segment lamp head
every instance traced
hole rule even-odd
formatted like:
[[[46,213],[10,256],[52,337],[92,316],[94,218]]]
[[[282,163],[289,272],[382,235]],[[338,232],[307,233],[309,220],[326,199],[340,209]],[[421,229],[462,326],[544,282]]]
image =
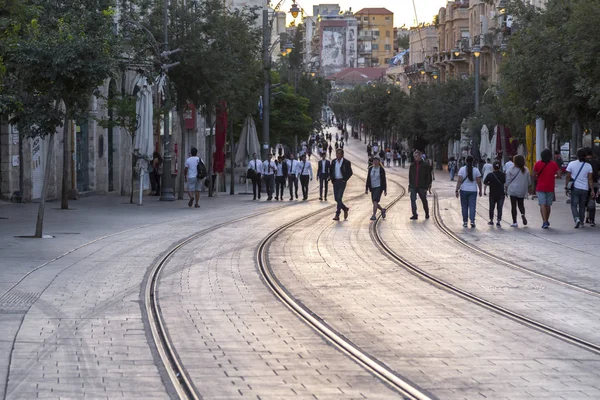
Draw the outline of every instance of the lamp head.
[[[291,10],[290,8],[290,13],[294,19],[297,17],[301,10],[300,9],[296,3],[294,2],[292,5]]]
[[[476,58],[480,57],[481,53],[481,48],[478,46],[474,46],[473,49],[473,54]]]
[[[454,57],[459,57],[460,55],[460,49],[457,47],[452,50],[454,55],[456,56]]]

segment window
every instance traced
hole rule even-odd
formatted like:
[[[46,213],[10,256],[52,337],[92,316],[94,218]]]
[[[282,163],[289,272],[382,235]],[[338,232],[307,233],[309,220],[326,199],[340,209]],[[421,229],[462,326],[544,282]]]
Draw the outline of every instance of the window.
[[[384,50],[388,51],[391,50],[391,45],[389,44],[385,44],[384,46]]]
[[[384,64],[389,64],[390,63],[390,59],[389,58],[385,58],[384,62],[386,63]]]
[[[386,37],[391,37],[391,33],[388,29],[386,32]]]
[[[372,46],[372,50],[379,50],[379,45],[377,43],[373,43]]]
[[[379,31],[373,31],[373,36],[375,37],[379,37]]]
[[[385,16],[385,20],[388,21],[392,20],[391,19],[391,17],[389,16]]]
[[[372,20],[375,21],[375,17],[372,17]]]
[[[367,22],[368,20],[368,16],[364,16],[363,19],[363,21]]]

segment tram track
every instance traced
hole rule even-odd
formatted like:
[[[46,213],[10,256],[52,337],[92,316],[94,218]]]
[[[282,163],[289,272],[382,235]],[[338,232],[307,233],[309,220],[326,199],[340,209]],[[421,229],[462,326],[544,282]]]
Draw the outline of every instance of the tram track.
[[[446,291],[512,320],[568,343],[572,344],[598,355],[600,355],[600,345],[596,344],[543,323],[490,301],[484,298],[452,284],[430,273],[410,262],[401,256],[388,245],[381,236],[379,229],[381,218],[380,215],[370,226],[370,235],[374,243],[387,257],[398,265],[424,281]],[[483,256],[489,258],[493,261],[512,268],[511,264],[468,244],[464,242],[465,246]],[[583,292],[587,290],[551,277],[539,276],[546,279]],[[451,236],[451,231],[442,229],[438,226],[443,233],[457,242],[463,244],[462,239]],[[399,203],[401,195],[388,204],[388,209]],[[526,272],[535,272],[516,265],[517,269]],[[434,207],[434,219],[439,218]],[[391,181],[405,189],[399,182]]]

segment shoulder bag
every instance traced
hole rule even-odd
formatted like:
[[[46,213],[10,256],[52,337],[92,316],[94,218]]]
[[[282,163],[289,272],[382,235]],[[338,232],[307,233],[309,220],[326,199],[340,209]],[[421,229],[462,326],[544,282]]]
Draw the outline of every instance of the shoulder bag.
[[[578,177],[582,170],[585,165],[585,162],[583,162],[580,168],[580,169],[574,179],[572,177],[571,179],[566,185],[566,189],[570,191],[574,188],[574,183]]]

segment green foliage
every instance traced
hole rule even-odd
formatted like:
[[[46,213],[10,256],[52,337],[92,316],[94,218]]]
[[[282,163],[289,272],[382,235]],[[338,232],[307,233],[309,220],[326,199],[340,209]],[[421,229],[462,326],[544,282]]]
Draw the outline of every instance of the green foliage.
[[[580,121],[585,125],[593,124],[600,109],[600,75],[597,68],[600,58],[599,29],[596,22],[600,14],[600,3],[596,0],[549,0],[545,10],[536,9],[520,0],[512,0],[509,11],[515,16],[515,29],[509,40],[509,56],[502,66],[501,101],[506,112],[516,117],[520,126],[530,123],[537,117],[543,117],[548,125],[560,128],[564,131],[569,131],[573,122]]]
[[[313,121],[308,114],[310,100],[306,98],[294,93],[294,88],[289,85],[283,84],[278,88],[278,94],[273,98],[272,102],[270,123],[271,133],[271,140],[275,143],[281,143],[288,146],[293,146],[295,134],[300,138],[306,137],[313,131]]]
[[[97,119],[98,125],[105,129],[114,128],[118,127],[124,130],[129,134],[132,141],[134,139],[139,123],[136,106],[137,106],[137,96],[126,94],[112,98],[100,97],[105,100],[103,107],[106,110],[112,110],[112,118],[101,118]]]

